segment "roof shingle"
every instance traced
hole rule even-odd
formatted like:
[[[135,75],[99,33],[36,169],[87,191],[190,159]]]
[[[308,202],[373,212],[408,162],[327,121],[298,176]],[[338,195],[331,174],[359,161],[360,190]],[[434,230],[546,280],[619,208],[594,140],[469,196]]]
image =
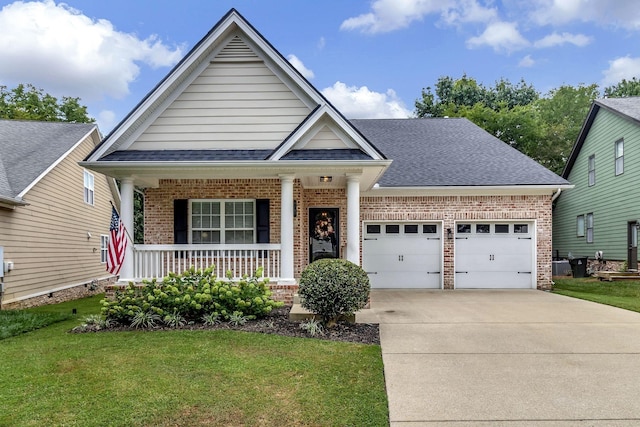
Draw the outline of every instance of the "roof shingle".
[[[427,118],[423,119],[365,119],[351,120],[352,124],[393,162],[389,168],[380,179],[379,185],[384,187],[439,186],[500,186],[523,185],[568,185],[567,181],[485,131],[465,118]]]
[[[7,120],[0,120],[0,196],[15,198],[49,167],[93,129],[95,128],[95,124],[81,124],[61,122],[50,122]]]

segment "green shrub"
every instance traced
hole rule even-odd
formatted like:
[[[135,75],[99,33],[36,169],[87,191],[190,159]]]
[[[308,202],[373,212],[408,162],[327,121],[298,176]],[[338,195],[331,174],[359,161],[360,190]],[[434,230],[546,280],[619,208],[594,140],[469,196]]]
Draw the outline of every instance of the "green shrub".
[[[235,312],[247,319],[254,319],[265,316],[274,308],[282,306],[282,302],[272,301],[267,279],[258,279],[263,274],[259,268],[253,277],[245,277],[237,282],[219,278],[213,274],[213,266],[205,270],[197,270],[193,267],[180,275],[172,273],[160,280],[143,281],[144,287],[135,287],[132,282],[122,291],[117,291],[114,300],[102,300],[102,313],[108,320],[127,325],[142,326],[149,323],[147,319],[151,318],[154,325],[158,319],[167,319],[173,327],[176,323],[201,321],[206,314],[211,319],[219,319],[229,320]]]
[[[302,300],[301,306],[322,317],[323,323],[329,327],[335,324],[340,316],[348,316],[363,308],[368,302],[370,287],[368,276],[364,270],[357,265],[342,259],[321,259],[310,264],[302,273],[299,285],[299,294]]]

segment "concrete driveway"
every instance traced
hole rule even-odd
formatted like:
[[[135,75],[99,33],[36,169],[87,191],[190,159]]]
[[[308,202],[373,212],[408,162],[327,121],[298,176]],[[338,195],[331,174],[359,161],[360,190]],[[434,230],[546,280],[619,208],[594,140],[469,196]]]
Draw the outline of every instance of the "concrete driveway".
[[[371,309],[359,314],[359,321],[379,321],[391,426],[525,426],[533,425],[548,426],[617,426],[640,425],[640,314],[594,303],[534,290],[506,291],[481,290],[477,291],[373,290],[371,294]]]

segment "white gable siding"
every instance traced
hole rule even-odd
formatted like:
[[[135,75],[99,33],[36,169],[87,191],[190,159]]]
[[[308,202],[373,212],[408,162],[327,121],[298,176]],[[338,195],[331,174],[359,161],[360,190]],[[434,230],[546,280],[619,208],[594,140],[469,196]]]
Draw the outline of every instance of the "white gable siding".
[[[177,98],[131,146],[131,150],[188,149],[274,149],[285,139],[311,111],[263,62],[216,59]]]
[[[338,149],[353,148],[357,146],[353,143],[348,145],[340,138],[330,129],[326,126],[325,126],[315,135],[301,148],[308,149]]]

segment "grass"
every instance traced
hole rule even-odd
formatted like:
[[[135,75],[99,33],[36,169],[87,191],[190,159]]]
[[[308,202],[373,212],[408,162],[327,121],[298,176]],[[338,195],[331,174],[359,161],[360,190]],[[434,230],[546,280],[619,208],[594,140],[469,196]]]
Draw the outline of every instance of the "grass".
[[[601,281],[595,278],[566,278],[554,279],[554,283],[553,292],[560,294],[587,300],[617,307],[633,311],[640,312],[640,281],[615,281],[613,282]]]
[[[66,320],[72,317],[71,313],[36,313],[24,310],[4,310],[0,312],[0,340],[17,335],[38,329],[60,321]]]
[[[55,425],[76,426],[233,426],[240,425],[281,426],[383,426],[389,423],[380,346],[374,346],[231,331],[114,332],[70,334],[69,330],[80,323],[85,316],[99,311],[98,297],[30,310],[34,312],[69,312],[73,307],[78,310],[78,318],[60,322],[32,332],[0,341],[0,377],[3,383],[0,394],[3,407],[12,409],[0,412],[0,425],[23,426]]]

